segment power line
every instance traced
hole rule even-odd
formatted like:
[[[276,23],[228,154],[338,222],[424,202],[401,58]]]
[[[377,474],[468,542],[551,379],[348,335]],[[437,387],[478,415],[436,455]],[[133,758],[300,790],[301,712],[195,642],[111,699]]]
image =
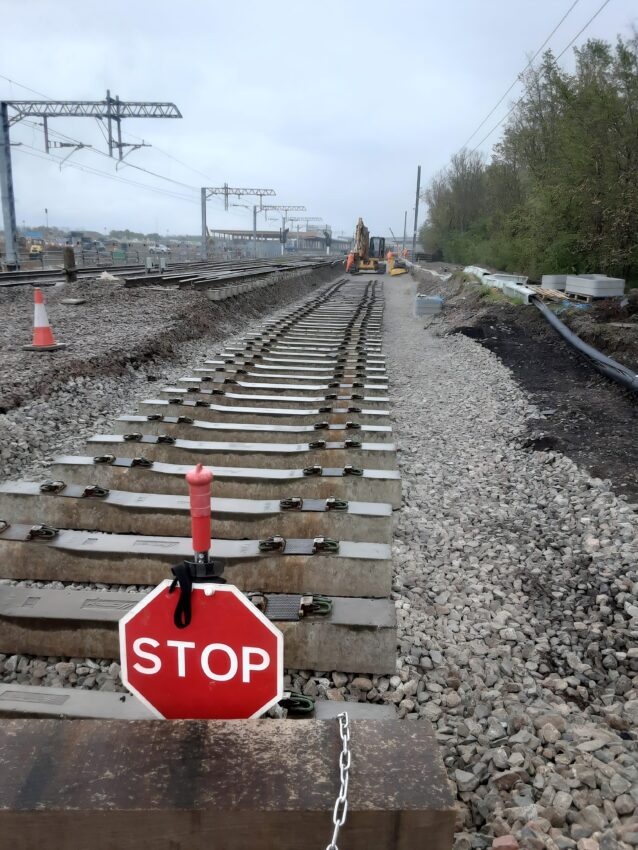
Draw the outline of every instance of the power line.
[[[68,162],[64,166],[99,176],[111,180],[128,184],[133,186],[181,200],[186,200],[192,203],[197,203],[197,199],[164,189],[135,181],[97,169],[91,166]],[[60,158],[50,154],[44,154],[38,151],[39,150],[31,145],[24,143],[15,150],[20,153],[40,159],[46,162],[55,162],[59,164],[63,162]],[[29,148],[33,153],[22,149],[25,147]]]
[[[205,178],[211,182],[215,182],[216,179],[205,173],[189,165],[156,145],[153,145],[153,149],[158,152],[181,165],[185,168]],[[133,134],[127,133],[128,138],[134,139],[138,141],[145,141]]]
[[[0,74],[0,78],[5,80],[12,84],[31,92],[32,93],[37,95],[43,97],[48,100],[52,100],[52,98],[40,92],[22,84],[4,75]]]
[[[195,191],[199,191],[198,187],[175,180],[166,176],[140,166],[135,165],[126,161],[123,165],[149,174],[163,180]],[[49,134],[76,144],[80,144],[79,140],[73,138],[59,131],[49,128]],[[25,119],[22,122],[23,124],[43,131],[42,126],[36,122],[32,122]],[[91,148],[93,152],[110,160],[111,158],[106,152]]]
[[[570,7],[534,54],[525,67],[517,76],[492,109],[481,122],[461,147],[465,148],[471,140],[492,115],[505,99],[509,93],[516,85],[519,81],[522,75],[528,69],[562,24],[580,1],[581,0],[575,0]]]
[[[191,190],[199,192],[201,188],[174,180],[145,168],[128,163],[123,163],[135,169],[164,180],[182,186]],[[61,131],[50,128],[48,130],[49,135],[66,141],[71,143],[80,144],[79,140],[69,136]],[[21,124],[43,132],[43,127],[39,123],[23,119]],[[90,151],[111,161],[111,159],[107,153],[96,148],[89,148]],[[223,201],[218,198],[211,199],[218,205],[223,206]],[[242,218],[241,214],[231,212],[230,214],[237,218]],[[98,120],[98,126],[103,130]],[[154,146],[154,150],[159,150]],[[105,172],[95,172],[98,173],[107,173]],[[138,138],[133,135],[132,138]],[[141,186],[146,184],[137,184]],[[174,158],[167,154],[170,158]]]
[[[148,173],[160,179],[194,190],[199,188],[167,177],[163,175],[133,164],[126,161],[125,166]],[[50,96],[29,87],[10,78],[5,75],[0,74],[1,78],[28,91],[49,100],[53,100]],[[79,141],[68,136],[58,131],[50,129],[49,133],[79,145]],[[191,168],[170,154],[153,146],[158,151],[187,168]],[[109,155],[97,149],[92,149],[95,153],[107,157]],[[30,126],[39,127],[38,123],[25,121],[22,122]],[[104,131],[99,119],[95,120],[104,136]],[[127,134],[132,138],[142,141],[145,141],[132,134]],[[190,169],[197,173],[204,175],[195,169]]]
[[[65,167],[71,167],[81,171],[108,179],[117,181],[170,197],[195,203],[195,200],[183,195],[165,190],[119,176],[110,174],[90,166],[67,162]],[[170,178],[146,168],[127,162],[124,165],[170,183],[198,192],[200,188]],[[50,96],[23,84],[1,73],[0,78],[27,91],[49,100],[54,100]],[[167,152],[153,145],[153,149],[186,168],[212,181],[215,179],[188,165]],[[33,146],[26,145],[37,153],[22,152],[26,155],[45,160],[52,160],[60,164],[62,160],[52,155],[39,155]],[[49,134],[80,146],[80,141],[49,127]],[[22,123],[44,132],[43,127],[37,123],[23,119]],[[88,148],[91,152],[110,159],[108,154],[96,148]],[[227,213],[236,218],[244,218],[241,214],[229,211]],[[104,129],[99,119],[95,119],[105,139]],[[221,199],[213,198],[215,205],[223,205]],[[139,141],[145,141],[133,134],[126,135]]]
[[[146,184],[117,175],[106,172],[89,165],[76,163],[66,162],[65,167],[73,168],[80,171],[107,179],[119,182],[179,200],[185,200],[191,203],[198,203],[194,198],[168,190]],[[48,162],[52,161],[60,164],[64,161],[51,154],[46,155],[33,146],[23,142],[16,150],[26,155]],[[237,218],[244,218],[239,214],[230,212],[230,214]],[[28,148],[34,152],[34,154],[22,149],[24,147]],[[62,134],[58,134],[65,138],[70,138]],[[37,128],[39,125],[33,125]],[[108,157],[105,153],[104,156]]]
[[[559,54],[557,55],[556,60],[560,59],[562,56],[569,48],[574,43],[593,21],[603,10],[608,4],[611,0],[606,0],[602,4],[581,29]]]
[[[174,192],[134,181],[104,172],[91,166],[67,162],[64,167],[72,168],[100,177],[151,191],[172,198],[196,203],[195,199],[185,195],[181,195]],[[17,152],[40,159],[45,162],[54,162],[60,164],[64,161],[52,155],[41,154],[34,147],[27,145],[23,145]],[[28,147],[35,152],[32,153],[21,148]]]
[[[594,14],[589,19],[579,31],[555,58],[557,62],[603,10],[611,0],[605,0]],[[505,122],[523,100],[521,96],[508,111],[503,118],[500,119],[481,140],[472,150],[472,153],[477,151],[478,149],[501,124]]]
[[[215,178],[189,165],[156,145],[152,145],[153,149],[187,169],[203,177],[214,183]],[[50,96],[29,87],[0,73],[0,78],[5,80],[10,83],[48,100],[54,100]],[[126,137],[142,142],[145,140],[131,133],[127,133]],[[105,139],[104,129],[99,119],[95,119]],[[66,138],[70,141],[76,141],[68,137]],[[48,131],[53,134],[56,131],[50,130]],[[103,152],[95,150],[97,154]]]

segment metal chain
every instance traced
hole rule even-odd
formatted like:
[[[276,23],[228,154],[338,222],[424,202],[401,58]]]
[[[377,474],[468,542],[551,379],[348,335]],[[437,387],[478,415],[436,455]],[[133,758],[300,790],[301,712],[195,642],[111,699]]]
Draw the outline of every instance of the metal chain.
[[[351,752],[349,748],[350,736],[348,713],[344,712],[338,715],[339,729],[342,746],[339,756],[340,786],[340,792],[336,799],[333,811],[333,822],[334,828],[331,841],[325,850],[338,850],[337,841],[339,831],[345,822],[348,808],[348,797],[349,771],[351,763]]]

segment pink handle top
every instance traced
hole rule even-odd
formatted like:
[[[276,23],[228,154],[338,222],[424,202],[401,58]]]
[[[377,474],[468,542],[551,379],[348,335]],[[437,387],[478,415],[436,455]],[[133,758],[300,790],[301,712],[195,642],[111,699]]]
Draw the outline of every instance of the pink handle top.
[[[185,477],[190,489],[190,505],[193,549],[195,553],[208,553],[211,545],[211,487],[213,479],[213,473],[208,469],[204,469],[200,462],[195,468],[189,471]]]

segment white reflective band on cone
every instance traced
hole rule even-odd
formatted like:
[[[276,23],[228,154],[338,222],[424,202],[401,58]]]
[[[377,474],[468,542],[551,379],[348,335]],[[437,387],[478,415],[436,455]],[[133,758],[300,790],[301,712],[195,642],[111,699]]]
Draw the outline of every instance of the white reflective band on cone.
[[[45,307],[43,303],[34,303],[34,327],[50,327]]]

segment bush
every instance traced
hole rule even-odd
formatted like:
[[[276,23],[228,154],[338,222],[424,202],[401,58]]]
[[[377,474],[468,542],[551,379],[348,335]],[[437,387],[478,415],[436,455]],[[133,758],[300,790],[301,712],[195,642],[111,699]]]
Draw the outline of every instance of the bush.
[[[447,168],[433,179],[424,194],[428,207],[428,220],[420,232],[421,244],[441,249],[445,260],[465,264],[476,263],[539,277],[544,273],[574,273],[597,270],[635,282],[638,278],[638,168],[632,155],[638,135],[638,110],[629,107],[638,101],[638,35],[627,41],[619,39],[616,47],[594,39],[576,51],[576,70],[571,74],[560,67],[548,51],[539,66],[528,69],[523,77],[524,89],[489,163],[479,153],[463,150],[453,156]]]

